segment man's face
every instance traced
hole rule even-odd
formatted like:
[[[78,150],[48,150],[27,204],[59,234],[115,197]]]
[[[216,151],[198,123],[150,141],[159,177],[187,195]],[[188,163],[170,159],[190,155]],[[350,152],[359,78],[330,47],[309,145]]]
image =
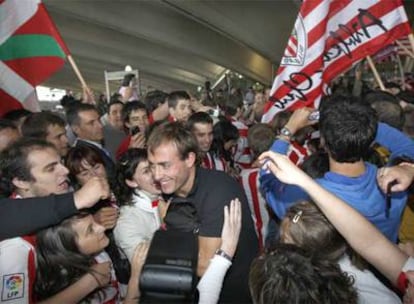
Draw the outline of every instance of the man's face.
[[[170,114],[173,118],[174,117],[177,121],[186,122],[191,114],[191,111],[190,100],[184,99],[179,99],[175,108],[169,108]]]
[[[66,133],[66,131],[64,127],[59,125],[49,125],[47,128],[47,135],[45,139],[49,142],[53,144],[56,148],[61,157],[65,157],[67,154],[69,149],[68,140]]]
[[[18,130],[16,129],[10,128],[6,128],[0,131],[0,151],[2,151],[5,149],[21,137],[21,136]]]
[[[54,148],[45,148],[43,149],[35,149],[29,153],[27,160],[33,180],[29,181],[13,180],[18,189],[18,193],[23,197],[33,197],[46,196],[52,194],[61,194],[69,192],[68,175],[69,171],[61,162],[61,157]]]
[[[129,129],[138,126],[141,131],[145,130],[149,124],[147,112],[145,110],[137,109],[139,110],[134,110],[128,115],[129,119],[126,125]]]
[[[265,97],[263,93],[259,92],[258,91],[255,95],[255,103],[257,103],[261,104],[265,102]]]
[[[99,119],[99,115],[96,111],[92,110],[84,111],[78,113],[80,120],[79,125],[72,127],[80,139],[91,140],[89,141],[100,142],[103,138],[103,128],[101,123]]]
[[[108,115],[108,120],[112,127],[117,128],[115,129],[123,130],[123,126],[122,115],[121,116],[123,105],[119,104],[114,104],[112,105],[111,106]]]
[[[210,149],[213,139],[213,128],[212,124],[206,123],[195,123],[193,126],[192,132],[196,138],[200,151],[204,152],[208,152]]]
[[[180,159],[178,150],[174,143],[170,142],[162,144],[158,147],[154,149],[153,153],[149,151],[148,159],[150,163],[152,173],[156,182],[160,184],[162,192],[166,194],[171,194],[175,193],[176,195],[184,197],[188,195],[194,183],[195,167],[194,168],[195,157],[195,153],[189,153],[189,156],[183,160]]]

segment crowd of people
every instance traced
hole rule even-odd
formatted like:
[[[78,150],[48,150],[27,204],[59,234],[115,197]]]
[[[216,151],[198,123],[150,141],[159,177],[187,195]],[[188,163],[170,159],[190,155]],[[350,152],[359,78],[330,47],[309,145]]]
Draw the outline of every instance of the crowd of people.
[[[0,249],[1,302],[15,303],[144,303],[156,297],[140,287],[140,279],[156,231],[183,231],[196,237],[198,247],[194,289],[181,301],[212,303],[414,303],[414,219],[412,185],[414,177],[414,92],[406,85],[404,90],[396,90],[395,84],[388,84],[389,92],[370,89],[360,85],[358,89],[336,85],[331,96],[324,97],[318,109],[303,107],[294,111],[279,112],[268,125],[260,122],[270,90],[250,90],[244,95],[240,89],[207,91],[198,99],[185,91],[151,91],[141,98],[130,88],[131,77],[127,75],[119,94],[114,94],[108,103],[97,105],[67,96],[62,101],[66,115],[49,112],[32,113],[26,110],[14,110],[0,119]],[[170,242],[167,247],[173,252],[180,245]]]

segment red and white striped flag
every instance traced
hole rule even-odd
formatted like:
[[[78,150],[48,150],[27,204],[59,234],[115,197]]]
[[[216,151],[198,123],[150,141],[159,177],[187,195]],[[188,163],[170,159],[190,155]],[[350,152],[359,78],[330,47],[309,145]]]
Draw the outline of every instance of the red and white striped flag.
[[[265,110],[262,121],[267,122],[271,121],[275,114],[286,109],[293,110],[300,107],[317,105],[331,80],[348,69],[354,63],[369,55],[374,54],[384,46],[390,44],[398,38],[408,35],[411,31],[401,0],[304,0],[294,27],[293,35],[289,40],[288,46],[281,61]]]
[[[0,116],[10,110],[24,107],[30,110],[35,111],[39,109],[35,95],[35,86],[43,82],[64,65],[66,56],[69,52],[58,32],[54,24],[40,0],[0,0]]]

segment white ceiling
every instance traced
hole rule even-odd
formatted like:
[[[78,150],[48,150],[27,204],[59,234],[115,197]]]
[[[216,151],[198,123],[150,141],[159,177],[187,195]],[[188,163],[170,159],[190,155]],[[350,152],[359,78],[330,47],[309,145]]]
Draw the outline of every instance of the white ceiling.
[[[144,90],[152,87],[165,90],[186,89],[193,90],[208,80],[214,83],[227,68],[265,84],[270,84],[272,80],[272,69],[277,68],[289,35],[293,27],[299,6],[297,0],[268,0],[264,1],[242,0],[213,1],[187,0],[153,0],[149,1],[127,0],[43,0],[46,6],[71,52],[89,86],[96,90],[104,91],[104,71],[118,71],[129,65],[140,70],[141,86]],[[50,79],[46,84],[54,87],[79,89],[80,85],[67,62],[64,68]],[[407,1],[412,9],[414,1]]]

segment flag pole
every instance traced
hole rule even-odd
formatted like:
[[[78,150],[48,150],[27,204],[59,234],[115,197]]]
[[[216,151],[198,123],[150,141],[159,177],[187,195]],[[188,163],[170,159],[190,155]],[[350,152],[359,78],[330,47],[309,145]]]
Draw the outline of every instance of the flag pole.
[[[84,91],[92,101],[94,105],[95,103],[95,101],[93,97],[92,96],[91,92],[84,79],[72,56],[71,54],[67,55],[68,60],[72,67],[76,75],[81,83],[82,87]]]
[[[411,54],[414,54],[414,34],[412,33],[411,32],[408,36],[409,41],[411,46],[412,51]],[[413,57],[414,59],[414,56],[410,56]]]
[[[72,56],[73,55],[68,55],[67,57],[69,62],[71,65],[75,73],[82,85],[82,87],[87,87],[87,85],[85,81]]]
[[[396,57],[399,70],[401,79],[401,82],[403,90],[405,90],[405,78],[404,71],[401,59],[399,55],[397,54],[395,55],[398,57]]]
[[[403,45],[400,41],[396,40],[397,45],[403,50],[405,54],[412,58],[414,58],[414,53],[407,48],[407,47]]]
[[[366,58],[370,67],[379,86],[381,90],[385,91],[386,89],[382,81],[378,72],[372,59],[371,56],[367,55]]]

